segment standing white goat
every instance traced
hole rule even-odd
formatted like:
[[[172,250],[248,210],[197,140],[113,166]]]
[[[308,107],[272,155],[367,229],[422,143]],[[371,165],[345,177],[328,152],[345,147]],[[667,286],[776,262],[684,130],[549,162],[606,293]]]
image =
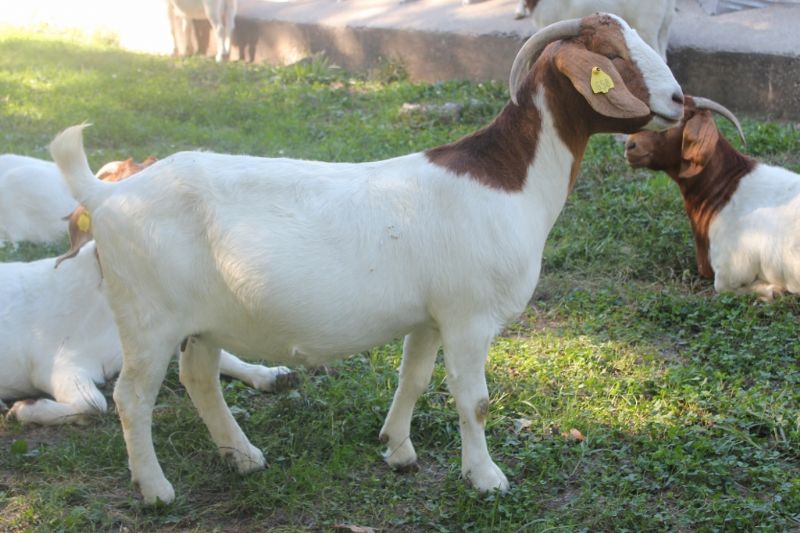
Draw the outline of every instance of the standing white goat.
[[[438,348],[443,345],[448,385],[457,405],[462,441],[462,473],[479,491],[507,490],[508,480],[489,455],[484,428],[490,405],[484,369],[490,343],[498,331],[524,309],[537,283],[545,240],[565,202],[591,133],[667,128],[681,120],[683,97],[679,85],[658,55],[619,17],[599,14],[579,20],[561,21],[531,36],[515,58],[510,78],[511,101],[491,125],[453,144],[389,160],[356,164],[274,159],[195,152],[178,153],[119,183],[98,182],[88,170],[80,126],[69,128],[52,142],[51,151],[76,198],[91,211],[96,223],[95,236],[109,297],[124,347],[123,368],[114,393],[123,428],[132,476],[148,503],[173,501],[174,491],[158,463],[151,437],[151,411],[173,347],[188,336],[190,341],[180,359],[182,380],[221,453],[230,455],[241,473],[264,467],[263,453],[249,443],[225,404],[215,373],[221,346],[243,356],[317,365],[406,335],[398,388],[380,435],[387,446],[386,461],[397,468],[417,461],[409,434],[413,406],[429,381]]]
[[[218,63],[230,56],[233,30],[234,31],[238,0],[168,0],[168,5],[181,20],[185,44],[189,45],[196,36],[194,35],[192,21],[196,19],[207,19],[216,37],[216,50],[215,58]],[[184,54],[192,53],[192,50],[182,50],[176,45],[179,53]]]
[[[627,21],[631,26],[639,32],[643,40],[657,51],[666,62],[666,56],[670,29],[674,18],[676,0],[519,0],[515,12],[515,17],[519,19],[530,13],[537,27],[543,27],[557,21],[565,19],[586,16],[598,11],[617,14]]]
[[[13,404],[7,415],[23,423],[54,424],[80,423],[88,417],[107,410],[107,401],[96,385],[118,373],[122,365],[122,348],[112,314],[101,288],[102,277],[94,246],[91,242],[72,259],[61,263],[58,269],[54,268],[56,260],[51,258],[27,263],[0,263],[0,342],[0,399],[18,399],[47,394],[54,399],[22,400]],[[287,368],[247,364],[223,351],[219,365],[219,373],[235,377],[256,388],[268,391],[290,383],[293,375]]]

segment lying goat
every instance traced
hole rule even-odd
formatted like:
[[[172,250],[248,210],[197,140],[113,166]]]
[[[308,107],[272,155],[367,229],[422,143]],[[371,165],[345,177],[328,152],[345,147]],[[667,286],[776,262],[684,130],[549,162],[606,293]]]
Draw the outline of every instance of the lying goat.
[[[4,241],[14,243],[25,241],[37,243],[52,243],[62,239],[66,232],[63,218],[75,209],[78,204],[71,195],[58,169],[54,163],[30,157],[10,154],[0,155],[0,244]]]
[[[122,349],[112,314],[101,288],[101,271],[94,252],[94,244],[90,243],[71,260],[54,269],[55,260],[51,258],[27,263],[0,263],[0,321],[3,325],[0,334],[0,397],[6,400],[48,395],[55,399],[22,400],[13,404],[7,416],[25,423],[36,423],[50,425],[83,422],[87,417],[105,411],[107,407],[106,399],[96,386],[118,373],[122,365]],[[219,372],[239,379],[256,388],[267,391],[290,383],[293,375],[284,367],[270,368],[248,364],[223,351],[219,364]]]
[[[589,15],[598,11],[613,13],[622,17],[640,34],[643,40],[657,51],[666,62],[669,34],[675,12],[675,0],[519,0],[514,15],[518,20],[530,13],[537,27],[543,27],[559,20]]]
[[[720,105],[707,99],[686,97],[684,120],[676,127],[664,132],[644,132],[632,135],[626,143],[626,157],[632,166],[665,171],[679,186],[693,231],[699,273],[705,277],[713,277],[715,290],[752,292],[767,300],[782,292],[800,293],[800,176],[785,169],[760,163],[736,151],[717,129],[711,111],[718,112],[733,122],[744,141],[742,130],[732,113]]]
[[[395,468],[413,464],[417,457],[409,435],[413,406],[429,382],[438,349],[443,345],[447,379],[459,415],[462,444],[462,473],[479,491],[507,490],[508,480],[489,455],[484,428],[490,405],[484,370],[491,339],[524,309],[538,281],[544,242],[575,180],[590,135],[600,132],[633,132],[643,128],[662,129],[675,125],[682,116],[684,96],[668,68],[621,18],[600,14],[582,19],[559,22],[533,35],[515,57],[510,77],[511,101],[489,126],[450,145],[384,161],[350,164],[184,152],[159,161],[130,179],[115,184],[98,181],[89,172],[82,144],[82,126],[70,127],[52,142],[51,151],[75,196],[93,214],[98,251],[124,350],[123,368],[114,393],[127,445],[132,476],[148,503],[173,501],[174,490],[160,468],[151,439],[151,412],[173,347],[188,337],[187,348],[181,356],[181,378],[220,451],[231,456],[241,473],[264,467],[263,452],[251,445],[226,407],[215,373],[221,347],[245,356],[315,366],[406,335],[399,385],[379,438],[387,445],[386,461]]]
[[[167,0],[170,14],[175,13],[181,22],[185,44],[190,44],[196,38],[192,21],[196,19],[207,19],[216,38],[216,51],[215,58],[218,63],[230,57],[230,53],[238,0]],[[176,45],[176,50],[183,55],[190,54],[194,51],[189,49],[182,50]]]

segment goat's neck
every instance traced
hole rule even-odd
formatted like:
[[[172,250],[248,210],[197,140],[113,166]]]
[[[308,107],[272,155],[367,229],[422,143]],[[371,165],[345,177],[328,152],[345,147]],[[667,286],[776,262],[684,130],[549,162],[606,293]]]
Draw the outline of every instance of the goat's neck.
[[[665,170],[678,185],[684,200],[685,209],[690,221],[695,242],[698,269],[701,276],[709,278],[714,276],[709,255],[709,226],[717,214],[725,207],[736,190],[743,176],[751,172],[756,162],[733,148],[728,141],[721,136],[709,161],[699,174],[691,178],[679,178],[680,169],[676,167]]]
[[[557,207],[556,216],[566,200],[566,196],[574,183],[587,142],[589,134],[574,118],[570,120],[567,113],[551,113],[552,102],[558,103],[558,97],[540,85],[531,98],[520,99],[520,105],[508,104],[490,125],[453,143],[428,150],[425,154],[433,164],[446,168],[456,175],[473,179],[489,187],[513,194],[524,192],[532,194],[540,193],[546,196],[548,207]]]

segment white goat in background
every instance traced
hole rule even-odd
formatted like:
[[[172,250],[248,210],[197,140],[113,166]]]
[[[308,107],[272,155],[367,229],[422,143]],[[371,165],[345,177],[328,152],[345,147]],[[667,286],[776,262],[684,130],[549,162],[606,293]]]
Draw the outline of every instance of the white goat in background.
[[[235,20],[237,9],[237,0],[168,0],[168,6],[181,21],[185,44],[191,44],[196,38],[192,21],[198,19],[207,19],[216,38],[216,48],[215,61],[220,62],[224,59],[229,58],[232,44],[232,36],[235,26]],[[195,50],[181,50],[176,38],[176,50],[183,55],[190,54]]]
[[[69,192],[55,163],[31,157],[9,154],[0,155],[0,243],[4,242],[17,243],[23,241],[38,243],[52,243],[64,238],[67,227],[62,219],[79,206]]]
[[[76,198],[91,212],[104,280],[124,348],[123,367],[114,394],[123,428],[132,476],[147,503],[173,501],[175,492],[158,463],[151,437],[152,409],[174,345],[189,337],[180,359],[181,379],[221,453],[230,456],[241,473],[264,467],[263,453],[249,442],[223,400],[216,373],[221,347],[243,356],[315,366],[406,335],[398,388],[380,435],[387,446],[386,461],[395,468],[411,465],[417,457],[409,435],[414,404],[429,382],[438,348],[443,345],[447,379],[460,419],[463,476],[480,491],[507,490],[509,481],[489,455],[484,429],[490,406],[484,369],[492,337],[523,311],[538,281],[545,239],[566,201],[591,133],[664,129],[679,122],[684,108],[681,88],[659,56],[619,16],[597,15],[553,24],[531,36],[515,58],[510,78],[511,101],[489,126],[450,145],[383,161],[350,164],[185,152],[161,160],[128,180],[116,183],[98,182],[88,169],[80,125],[66,130],[51,144],[51,152]]]
[[[538,29],[560,20],[586,16],[598,11],[612,13],[620,16],[639,32],[641,38],[658,52],[662,59],[666,60],[666,56],[670,29],[674,18],[676,0],[519,0],[515,13],[516,18],[522,18],[530,13]]]

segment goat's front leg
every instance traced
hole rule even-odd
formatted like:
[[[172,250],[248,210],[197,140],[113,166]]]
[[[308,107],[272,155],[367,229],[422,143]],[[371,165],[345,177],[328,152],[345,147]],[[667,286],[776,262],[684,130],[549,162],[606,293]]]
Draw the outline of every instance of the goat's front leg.
[[[225,29],[220,21],[211,29],[214,31],[216,38],[216,45],[215,62],[222,62],[227,56],[226,44],[229,47],[229,40],[226,36]]]
[[[124,355],[122,368],[113,395],[119,414],[127,450],[132,481],[138,485],[146,504],[167,503],[173,502],[175,494],[172,486],[165,476],[158,462],[152,439],[152,413],[160,386],[165,376],[167,367],[173,353],[173,349],[168,342],[163,346],[156,342],[145,342],[145,337],[136,333],[126,335],[120,326],[120,337],[122,342]]]
[[[180,381],[184,384],[191,399],[208,429],[222,456],[231,459],[241,474],[264,468],[265,462],[263,453],[251,444],[233,417],[223,397],[219,381],[220,357],[220,349],[209,345],[200,338],[190,336],[180,356]]]
[[[414,407],[417,400],[429,383],[441,340],[438,330],[427,328],[411,332],[404,340],[403,356],[399,374],[399,383],[391,406],[380,434],[380,440],[388,445],[383,457],[391,467],[398,469],[406,469],[416,465],[417,456],[410,437],[410,426]]]
[[[526,5],[525,0],[519,0],[515,9],[515,19],[519,20],[526,17],[529,13]]]
[[[108,402],[89,376],[78,373],[55,369],[56,381],[53,388],[53,394],[55,401],[50,399],[26,400],[15,402],[7,414],[8,419],[16,419],[22,424],[33,423],[45,425],[54,425],[86,422],[89,416],[106,412]]]
[[[459,328],[459,331],[442,331],[444,343],[444,358],[447,374],[447,382],[456,403],[460,421],[460,430],[462,442],[462,476],[481,492],[496,490],[504,492],[510,487],[507,478],[490,457],[485,436],[485,424],[489,408],[488,390],[485,378],[485,366],[492,334],[483,334],[475,329]]]
[[[197,37],[194,28],[194,24],[192,20],[182,15],[181,20],[181,26],[183,34],[183,42],[178,47],[178,52],[180,56],[192,56],[198,48],[194,42]]]

